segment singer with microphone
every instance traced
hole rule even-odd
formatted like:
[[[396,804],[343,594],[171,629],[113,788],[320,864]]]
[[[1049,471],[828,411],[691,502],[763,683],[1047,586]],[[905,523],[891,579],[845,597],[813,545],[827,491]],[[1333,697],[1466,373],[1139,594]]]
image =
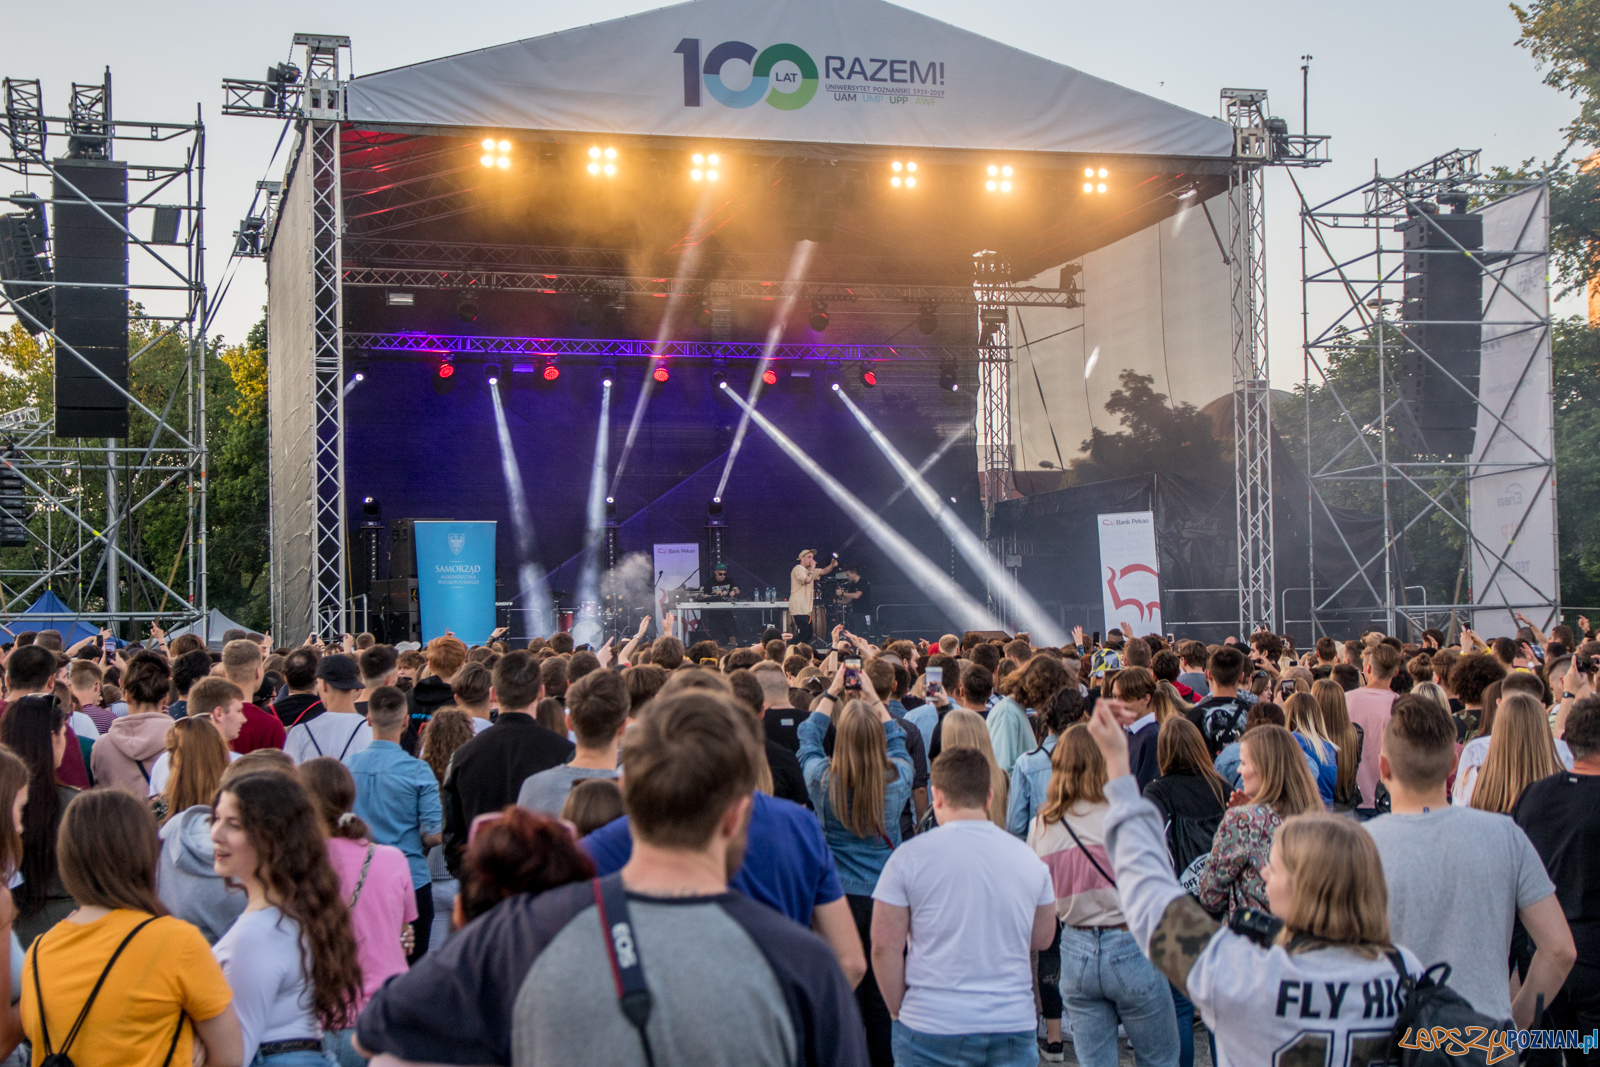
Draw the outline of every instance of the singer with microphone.
[[[799,555],[797,564],[791,571],[791,586],[789,594],[789,611],[793,619],[795,638],[796,642],[812,643],[814,635],[811,620],[815,591],[815,583],[818,578],[832,572],[838,565],[837,555],[824,569],[816,567],[815,549],[805,549]]]

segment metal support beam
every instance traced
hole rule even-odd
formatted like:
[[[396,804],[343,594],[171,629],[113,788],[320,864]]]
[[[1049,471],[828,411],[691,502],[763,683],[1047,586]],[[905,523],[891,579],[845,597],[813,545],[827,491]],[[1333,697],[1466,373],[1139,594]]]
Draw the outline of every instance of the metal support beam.
[[[317,633],[326,636],[346,632],[346,536],[343,373],[342,276],[342,204],[340,162],[340,123],[312,120],[307,131],[312,159],[314,346],[315,461],[312,541],[313,621]]]
[[[983,252],[975,256],[973,292],[977,302],[979,331],[976,427],[980,488],[987,524],[996,503],[1017,497],[1012,475],[1009,373],[1011,354],[1008,336],[1009,312],[1007,308],[1010,277],[1009,266],[998,252]]]
[[[1263,166],[1273,159],[1265,90],[1224,90],[1222,96],[1226,117],[1235,130],[1235,157],[1229,199],[1228,228],[1231,280],[1232,359],[1235,427],[1235,488],[1240,630],[1246,633],[1261,625],[1276,630],[1271,442],[1272,438],[1270,378],[1266,326],[1265,219]]]

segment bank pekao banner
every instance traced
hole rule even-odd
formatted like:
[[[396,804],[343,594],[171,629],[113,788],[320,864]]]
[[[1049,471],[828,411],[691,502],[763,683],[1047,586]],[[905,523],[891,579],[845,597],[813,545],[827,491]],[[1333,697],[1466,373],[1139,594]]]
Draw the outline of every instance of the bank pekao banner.
[[[656,576],[653,584],[655,593],[655,617],[659,629],[664,612],[671,609],[666,604],[667,594],[673,591],[700,584],[700,547],[698,543],[661,543],[653,545],[653,559]]]
[[[414,537],[417,560],[421,634],[424,643],[449,631],[469,645],[486,642],[495,627],[496,522],[417,521]]]
[[[1159,562],[1156,546],[1153,513],[1144,511],[1099,515],[1100,578],[1106,629],[1120,628],[1126,638],[1162,632]]]

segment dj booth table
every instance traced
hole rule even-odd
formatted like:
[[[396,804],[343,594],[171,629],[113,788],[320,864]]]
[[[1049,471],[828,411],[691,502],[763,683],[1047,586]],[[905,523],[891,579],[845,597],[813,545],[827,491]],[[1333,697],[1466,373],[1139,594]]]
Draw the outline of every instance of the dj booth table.
[[[768,601],[726,600],[714,601],[697,601],[685,600],[669,606],[675,614],[674,636],[686,642],[690,626],[689,613],[695,613],[698,622],[698,613],[706,611],[723,611],[752,610],[761,612],[762,625],[776,625],[782,631],[788,607],[788,600]]]

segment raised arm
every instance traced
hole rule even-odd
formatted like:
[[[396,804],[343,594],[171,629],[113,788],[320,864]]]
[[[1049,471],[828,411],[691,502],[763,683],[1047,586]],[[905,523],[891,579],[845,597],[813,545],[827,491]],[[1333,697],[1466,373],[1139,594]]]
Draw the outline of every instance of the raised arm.
[[[1219,926],[1178,883],[1172,872],[1159,813],[1153,805],[1141,797],[1129,768],[1126,732],[1107,706],[1115,701],[1099,701],[1088,727],[1107,762],[1109,780],[1105,792],[1111,806],[1105,822],[1107,852],[1111,858],[1122,910],[1141,949],[1167,978],[1186,993],[1188,974]]]

